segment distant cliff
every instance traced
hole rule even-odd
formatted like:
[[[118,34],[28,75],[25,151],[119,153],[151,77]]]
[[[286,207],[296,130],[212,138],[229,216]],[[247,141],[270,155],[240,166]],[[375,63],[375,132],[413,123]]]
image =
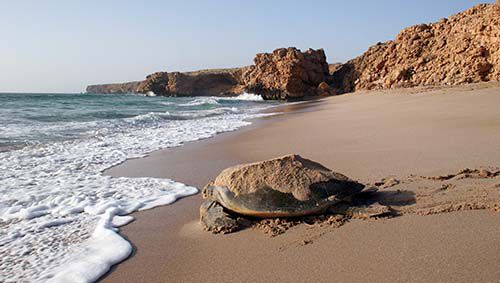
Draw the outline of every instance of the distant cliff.
[[[86,90],[89,93],[99,93],[103,94],[122,93],[146,93],[152,90],[156,95],[169,96],[234,96],[243,93],[243,89],[239,80],[241,76],[242,68],[236,68],[234,69],[224,69],[204,70],[193,72],[187,72],[183,73],[177,72],[159,72],[148,75],[144,81],[121,83],[94,85],[88,86]]]
[[[329,76],[328,66],[325,55],[323,50],[309,50],[302,52],[295,48],[280,48],[271,53],[257,54],[254,61],[255,65],[240,68],[203,70],[192,72],[158,72],[148,75],[144,81],[115,84],[90,85],[85,90],[89,93],[144,93],[153,92],[157,95],[166,96],[236,96],[246,91],[261,95],[266,99],[299,99],[307,96],[328,95],[330,90],[326,82]]]
[[[276,49],[271,53],[256,54],[253,65],[247,67],[230,69],[206,70],[185,73],[175,72],[159,72],[149,75],[144,81],[115,84],[94,85],[86,88],[88,93],[146,93],[151,91],[158,95],[173,96],[236,96],[246,91],[261,95],[266,99],[302,99],[314,96],[323,96],[365,89],[395,88],[434,85],[455,85],[485,81],[500,81],[500,2],[496,4],[482,4],[436,23],[416,25],[403,30],[394,40],[372,46],[362,55],[344,64],[334,64],[328,65],[324,51],[310,49],[304,52],[292,47]]]
[[[141,82],[142,81],[134,81],[136,82],[118,83],[109,84],[91,85],[87,86],[86,91],[88,93],[112,94],[129,93],[135,93],[137,89]]]

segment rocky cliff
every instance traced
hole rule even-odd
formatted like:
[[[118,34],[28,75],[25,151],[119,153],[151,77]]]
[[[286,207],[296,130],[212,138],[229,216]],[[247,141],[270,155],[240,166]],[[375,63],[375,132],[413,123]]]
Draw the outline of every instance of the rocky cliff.
[[[87,92],[92,93],[146,93],[151,91],[158,95],[169,96],[233,96],[241,94],[246,91],[261,95],[266,99],[297,99],[309,96],[330,94],[331,89],[326,82],[329,76],[328,64],[323,50],[309,50],[302,52],[295,48],[280,48],[271,53],[257,54],[254,60],[255,64],[248,67],[229,69],[206,70],[182,73],[178,72],[159,72],[148,75],[144,81],[119,84],[92,85],[87,87]]]
[[[265,98],[270,99],[296,99],[328,93],[328,88],[326,82],[329,77],[329,69],[323,49],[316,50],[310,49],[305,52],[302,52],[295,48],[279,48],[270,53],[257,54],[254,60],[254,65],[250,66],[247,71],[243,73],[243,82],[247,91],[261,95]],[[322,88],[317,87],[323,82]]]
[[[330,82],[337,88],[344,92],[349,92],[362,89],[372,89],[406,87],[433,85],[455,85],[493,80],[500,81],[500,4],[481,4],[466,11],[432,24],[425,24],[413,26],[402,31],[395,40],[377,44],[371,47],[363,55],[348,62],[335,71]]]
[[[93,85],[91,85],[87,86],[86,91],[88,93],[111,94],[135,93],[137,92],[137,90],[138,86],[143,82],[141,81],[134,81],[135,82],[105,84]]]
[[[236,68],[234,69],[224,69],[204,70],[193,72],[179,73],[181,72],[158,72],[148,75],[144,81],[115,84],[92,85],[87,87],[86,91],[89,93],[146,93],[152,91],[157,95],[168,96],[234,96],[243,93],[243,87],[240,82],[241,78],[241,74],[245,68]]]
[[[496,4],[482,4],[436,23],[416,25],[402,31],[395,40],[377,44],[371,47],[362,55],[344,64],[334,64],[328,65],[324,51],[310,49],[304,52],[292,47],[276,49],[271,53],[256,54],[253,66],[231,69],[207,70],[187,73],[171,72],[160,72],[149,75],[144,81],[119,84],[96,85],[87,87],[87,92],[96,93],[119,93],[134,92],[145,93],[152,91],[158,95],[175,96],[234,96],[246,91],[261,95],[266,99],[300,99],[320,95],[328,95],[365,89],[394,88],[433,85],[455,85],[485,81],[500,81],[500,2]]]
[[[217,71],[213,70],[209,71],[201,71],[186,73],[174,72],[169,74],[169,81],[167,95],[175,95],[177,94],[191,96],[197,95],[206,96],[233,96],[245,92],[241,83],[241,75],[245,68],[238,68],[236,69],[227,69],[223,71]]]

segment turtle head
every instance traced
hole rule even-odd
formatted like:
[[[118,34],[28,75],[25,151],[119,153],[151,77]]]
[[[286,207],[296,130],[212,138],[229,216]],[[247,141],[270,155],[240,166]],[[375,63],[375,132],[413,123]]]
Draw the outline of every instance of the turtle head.
[[[234,194],[229,191],[227,187],[221,186],[214,186],[210,183],[203,188],[202,194],[203,198],[208,200],[215,201],[221,203],[227,203],[228,198],[229,199],[233,199],[234,198]]]
[[[204,199],[213,200],[217,200],[213,198],[214,193],[214,189],[213,182],[209,182],[203,189],[202,192],[202,196]]]

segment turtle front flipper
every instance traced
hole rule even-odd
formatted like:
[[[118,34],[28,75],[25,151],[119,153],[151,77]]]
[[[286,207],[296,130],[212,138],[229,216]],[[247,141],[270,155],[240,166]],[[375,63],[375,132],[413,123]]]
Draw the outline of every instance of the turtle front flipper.
[[[235,231],[239,228],[238,221],[225,212],[223,207],[217,202],[209,199],[202,204],[200,208],[200,221],[204,228],[205,229],[214,233],[230,233]]]

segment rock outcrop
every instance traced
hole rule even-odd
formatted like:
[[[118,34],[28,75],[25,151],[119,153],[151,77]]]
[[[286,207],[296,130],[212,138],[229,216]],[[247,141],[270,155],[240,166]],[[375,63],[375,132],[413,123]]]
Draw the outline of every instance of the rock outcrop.
[[[351,92],[356,90],[421,86],[432,85],[455,85],[493,80],[500,81],[500,4],[481,4],[466,11],[432,24],[425,24],[413,26],[402,31],[395,40],[373,46],[361,56],[348,62],[334,72],[330,83],[343,92]]]
[[[333,91],[326,82],[329,78],[329,67],[326,61],[326,57],[322,49],[316,50],[309,49],[305,53],[295,48],[282,48],[269,53],[257,54],[254,60],[255,64],[248,67],[229,69],[207,70],[183,73],[179,72],[159,72],[148,75],[144,81],[120,84],[95,85],[87,87],[87,93],[146,93],[151,91],[158,95],[167,96],[233,96],[241,94],[245,91],[261,95],[266,99],[300,99],[306,97],[318,95],[331,95]]]
[[[142,82],[143,81],[134,81],[135,82],[105,84],[93,85],[91,85],[87,86],[86,91],[87,93],[102,94],[117,94],[132,93],[136,93],[139,86]]]
[[[304,52],[292,47],[276,49],[271,53],[257,54],[254,60],[254,64],[243,74],[243,82],[247,91],[261,95],[266,99],[298,99],[325,93],[325,85],[329,75],[329,69],[323,49],[314,50],[310,49]],[[317,87],[323,82],[324,82],[322,90]]]
[[[184,73],[177,72],[169,73],[169,81],[167,93],[168,95],[203,96],[233,96],[241,94],[244,92],[243,86],[241,84],[241,74],[245,68],[238,68],[234,69],[213,70]]]
[[[135,91],[137,93],[146,93],[151,91],[157,95],[166,95],[168,90],[169,76],[167,72],[157,72],[147,76],[145,80],[140,83]]]
[[[271,53],[256,54],[253,66],[231,69],[209,70],[185,73],[175,72],[159,72],[149,75],[144,81],[119,84],[93,85],[87,88],[88,93],[128,93],[133,92],[144,93],[153,92],[158,95],[171,96],[234,96],[247,92],[259,94],[265,99],[302,99],[314,96],[325,96],[365,89],[379,89],[436,85],[456,85],[486,81],[500,81],[500,4],[497,0],[497,4],[482,4],[436,23],[416,25],[402,31],[395,40],[377,44],[371,47],[362,55],[344,64],[334,64],[328,65],[324,51],[310,49],[304,52],[292,47],[276,49]]]
[[[187,72],[183,73],[179,72],[158,72],[148,75],[144,81],[116,84],[92,85],[87,87],[87,93],[144,93],[153,92],[157,95],[166,96],[235,96],[244,92],[243,87],[241,84],[241,74],[245,68],[237,68],[233,69],[224,69],[204,70],[193,72]]]
[[[341,63],[331,63],[333,64],[329,64],[329,71],[330,75],[331,75],[341,68],[343,64]]]

